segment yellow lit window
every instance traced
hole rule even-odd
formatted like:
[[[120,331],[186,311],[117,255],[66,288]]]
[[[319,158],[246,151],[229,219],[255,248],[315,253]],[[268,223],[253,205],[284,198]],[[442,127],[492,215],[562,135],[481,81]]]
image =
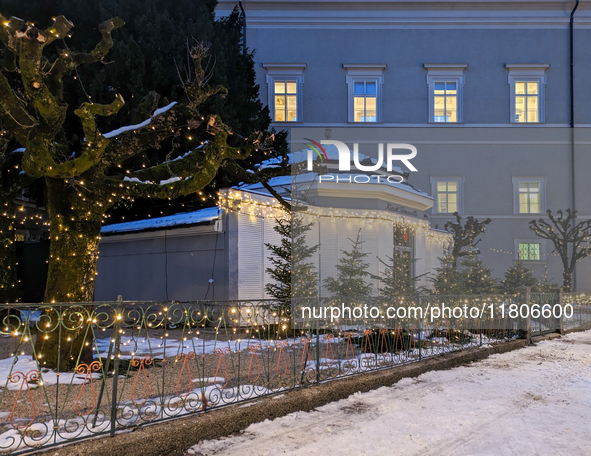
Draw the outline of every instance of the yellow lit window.
[[[523,182],[519,182],[519,213],[527,214],[530,213],[540,213],[540,183],[536,181],[527,181]]]
[[[515,121],[520,123],[524,122],[533,123],[539,122],[539,89],[537,81],[515,81]]]
[[[453,213],[458,211],[458,181],[439,181],[437,184],[437,213]]]
[[[355,81],[353,89],[353,99],[354,121],[357,122],[377,122],[377,83],[374,81]]]
[[[292,80],[274,80],[274,120],[278,122],[294,122],[298,120],[297,115],[297,99],[298,95],[297,90],[297,82]]]
[[[434,122],[457,122],[457,108],[458,98],[457,81],[434,81]]]

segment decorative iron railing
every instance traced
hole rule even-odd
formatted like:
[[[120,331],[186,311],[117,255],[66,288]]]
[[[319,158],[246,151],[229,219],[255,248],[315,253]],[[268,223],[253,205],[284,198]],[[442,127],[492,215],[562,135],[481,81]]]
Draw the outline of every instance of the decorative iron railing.
[[[406,318],[318,318],[296,315],[308,302],[265,301],[123,302],[24,304],[2,308],[0,348],[0,453],[32,452],[38,449],[190,414],[365,372],[393,367],[450,352],[518,337],[522,331],[515,321],[498,313],[500,306],[522,305],[521,296],[416,296],[387,301],[374,299],[370,304],[381,309],[405,306],[426,309],[438,305],[483,309],[487,312],[458,317],[429,319],[427,314]],[[563,304],[571,304],[575,310],[572,318],[553,322],[538,320],[545,327],[572,328],[591,323],[591,298],[587,295],[569,294],[562,297]],[[312,302],[317,308],[338,304],[328,300]]]

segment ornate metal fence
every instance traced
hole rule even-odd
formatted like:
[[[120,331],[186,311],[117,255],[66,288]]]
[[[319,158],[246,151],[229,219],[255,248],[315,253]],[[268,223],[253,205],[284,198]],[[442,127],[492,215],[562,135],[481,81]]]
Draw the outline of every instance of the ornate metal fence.
[[[576,329],[591,329],[591,294],[587,293],[563,293],[561,297],[561,302],[562,308],[567,312],[563,312],[563,317],[561,320],[563,330]],[[572,309],[572,315],[569,313]]]
[[[553,312],[554,305],[560,305],[561,295],[560,291],[554,292],[532,292],[530,295],[530,309],[531,327],[531,331],[532,335],[542,335],[562,330],[561,321],[562,313]]]
[[[300,314],[307,302],[287,302],[271,300],[211,302],[122,302],[21,304],[3,308],[0,348],[0,453],[30,452],[45,447],[191,414],[352,375],[418,361],[441,354],[517,337],[520,332],[515,322],[498,312],[500,306],[522,303],[519,297],[495,296],[402,297],[395,302],[374,301],[373,305],[383,310],[394,305],[426,309],[443,304],[453,309],[462,307],[484,309],[481,313],[454,317],[452,312],[433,320],[426,314],[410,317],[331,318]],[[586,295],[568,295],[568,302],[578,306],[570,328],[591,322],[591,303]],[[336,304],[322,300],[313,304],[318,308]]]

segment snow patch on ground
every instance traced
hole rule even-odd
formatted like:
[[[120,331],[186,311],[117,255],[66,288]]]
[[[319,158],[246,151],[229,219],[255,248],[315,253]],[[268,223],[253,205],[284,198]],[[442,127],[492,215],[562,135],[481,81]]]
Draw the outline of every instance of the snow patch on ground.
[[[9,377],[18,372],[25,374],[31,371],[37,371],[38,367],[36,361],[32,359],[30,355],[26,356],[12,356],[8,358],[0,360],[0,378],[2,382],[0,385],[0,390],[5,387],[9,390],[20,390],[22,383],[22,377],[16,375],[13,383]],[[58,378],[56,374],[53,370],[46,369],[42,369],[39,378],[36,382],[29,383],[29,387],[32,389],[39,387],[43,382],[48,385],[57,383]],[[60,373],[59,380],[61,384],[81,384],[85,383],[85,374],[65,373]],[[101,373],[93,373],[93,378],[101,378]],[[86,382],[90,381],[86,378]]]

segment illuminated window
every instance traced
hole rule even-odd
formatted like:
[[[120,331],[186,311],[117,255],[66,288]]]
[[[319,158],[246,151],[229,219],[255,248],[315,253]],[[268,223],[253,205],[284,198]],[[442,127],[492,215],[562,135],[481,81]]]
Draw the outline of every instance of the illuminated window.
[[[537,123],[544,122],[544,91],[546,80],[545,72],[550,64],[507,64],[506,67],[509,71],[508,79],[508,83],[510,87],[511,111],[511,123]]]
[[[383,72],[386,67],[386,64],[342,64],[347,71],[347,75],[346,80],[348,88],[348,122],[381,122],[381,96],[383,81]]]
[[[268,103],[273,122],[302,122],[302,99],[303,71],[306,67],[305,63],[291,64],[270,63],[262,65],[267,71],[268,97]]]
[[[462,122],[462,90],[464,83],[464,71],[468,65],[466,64],[424,64],[425,68],[428,70],[427,81],[429,89],[429,122],[438,123],[455,123]]]
[[[528,182],[519,182],[519,213],[540,213],[540,186],[539,182],[532,181]]]
[[[277,122],[296,122],[298,119],[298,105],[297,100],[298,96],[297,81],[293,80],[274,80],[274,101],[273,120]]]
[[[515,260],[524,261],[547,261],[547,245],[545,240],[527,239],[514,239]]]
[[[432,194],[435,200],[433,208],[433,213],[451,214],[455,212],[463,213],[462,202],[462,192],[463,178],[459,177],[431,177],[432,190]]]
[[[541,261],[541,243],[518,243],[518,259],[522,261]]]
[[[377,122],[377,85],[376,81],[355,81],[354,84],[353,96],[354,112],[354,122]]]
[[[515,81],[515,122],[539,122],[539,81]]]
[[[514,213],[519,214],[539,214],[544,212],[545,208],[545,178],[530,178],[525,177],[521,178],[513,178],[514,196]]]
[[[434,81],[434,113],[433,122],[457,122],[457,102],[458,98],[457,81],[453,80],[454,81]]]

